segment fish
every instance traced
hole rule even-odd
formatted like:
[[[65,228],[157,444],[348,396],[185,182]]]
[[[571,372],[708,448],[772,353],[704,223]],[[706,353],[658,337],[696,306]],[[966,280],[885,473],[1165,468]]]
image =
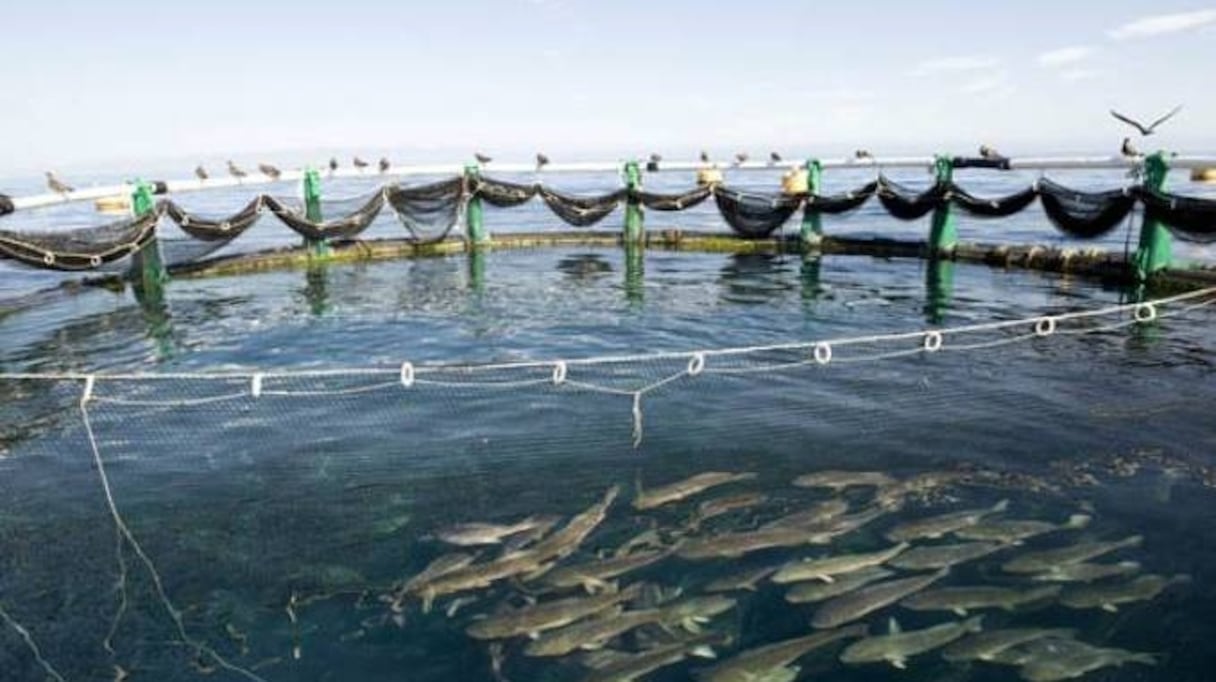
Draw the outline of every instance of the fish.
[[[946,646],[942,652],[943,659],[950,662],[960,662],[973,660],[992,661],[1002,652],[1038,639],[1051,638],[1067,639],[1075,636],[1075,630],[1066,628],[1007,628],[988,631],[971,635]]]
[[[682,558],[693,560],[720,558],[738,558],[750,552],[780,547],[789,547],[825,541],[798,528],[789,528],[780,527],[767,529],[720,534],[684,541],[675,552]]]
[[[606,611],[596,618],[582,621],[551,631],[530,643],[524,650],[526,655],[548,657],[566,655],[580,649],[597,649],[613,638],[646,624],[658,624],[666,626],[681,626],[692,632],[699,632],[701,624],[706,623],[715,616],[735,607],[736,603],[733,599],[717,596],[691,598],[665,607],[622,612],[619,608]]]
[[[640,552],[582,564],[557,568],[547,574],[543,581],[548,587],[565,588],[582,586],[588,593],[606,588],[606,580],[614,578],[655,563],[672,554],[670,549]]]
[[[528,530],[517,533],[503,539],[502,548],[504,555],[522,550],[534,544],[544,537],[562,520],[560,516],[552,515],[535,515],[529,517],[537,524]]]
[[[810,580],[819,580],[825,582],[832,582],[835,575],[845,574],[886,563],[910,547],[909,543],[901,543],[889,548],[869,553],[845,554],[792,562],[787,564],[772,577],[773,583],[782,584]]]
[[[606,491],[601,500],[574,517],[562,528],[535,544],[529,551],[547,559],[559,559],[571,555],[591,533],[603,522],[608,510],[620,493],[619,486],[613,486]]]
[[[1048,571],[1031,576],[1031,580],[1043,582],[1090,582],[1106,578],[1126,575],[1140,570],[1141,564],[1135,561],[1123,561],[1111,564],[1095,563],[1075,563],[1059,565]]]
[[[862,623],[837,629],[820,631],[806,636],[793,638],[747,650],[697,673],[700,682],[750,682],[767,679],[776,672],[785,669],[793,662],[812,651],[846,639],[865,637],[868,633],[868,627]]]
[[[540,603],[515,610],[489,616],[470,625],[465,633],[476,640],[503,639],[525,635],[532,636],[543,631],[558,628],[635,598],[641,593],[642,583],[636,583],[622,590],[589,597],[575,597]]]
[[[665,544],[657,528],[652,528],[641,532],[627,540],[613,552],[615,556],[622,556],[630,553],[639,548],[650,548],[652,549],[663,548]]]
[[[817,503],[807,509],[784,516],[762,525],[761,529],[766,529],[778,527],[818,527],[848,512],[848,504],[845,500],[834,498]]]
[[[441,576],[469,565],[475,560],[476,555],[465,553],[449,553],[440,556],[433,560],[420,572],[405,582],[401,589],[402,593],[409,593],[416,592],[423,585]]]
[[[1052,598],[1058,595],[1062,589],[1057,584],[1025,590],[993,586],[955,586],[930,589],[910,596],[899,602],[902,607],[918,611],[950,611],[960,616],[966,616],[969,610],[988,608],[1000,608],[1011,611],[1018,606]]]
[[[695,529],[708,520],[738,510],[746,509],[764,504],[769,499],[765,493],[747,492],[704,501],[700,503],[690,522],[691,527]]]
[[[776,572],[781,567],[777,566],[763,566],[746,570],[712,580],[703,587],[704,591],[710,593],[738,591],[756,591],[758,583]]]
[[[1093,518],[1085,514],[1074,514],[1063,524],[1055,524],[1043,521],[1025,520],[986,519],[977,524],[956,530],[953,534],[961,539],[983,541],[993,541],[1008,544],[1019,544],[1026,539],[1057,531],[1085,528]]]
[[[834,628],[853,621],[896,602],[927,587],[947,575],[948,571],[944,569],[933,573],[888,580],[871,584],[849,593],[830,599],[817,610],[812,620],[812,625],[818,629]]]
[[[994,542],[972,542],[968,543],[922,546],[911,549],[888,562],[893,567],[908,570],[923,570],[943,568],[955,565],[986,556],[1003,549],[1008,546]]]
[[[982,629],[982,616],[976,616],[966,620],[942,624],[918,630],[902,631],[894,618],[889,620],[889,634],[869,637],[846,647],[839,657],[843,663],[858,663],[887,662],[898,669],[904,669],[908,658],[946,645],[970,633],[979,633]]]
[[[1146,665],[1156,665],[1156,658],[1150,654],[1127,651],[1122,649],[1097,647],[1076,640],[1066,639],[1049,639],[1031,643],[1032,652],[1020,669],[1020,676],[1029,682],[1052,682],[1080,677],[1090,672],[1106,667],[1119,667],[1127,663],[1138,663]]]
[[[826,470],[799,476],[793,480],[792,484],[797,487],[806,488],[829,488],[837,492],[852,487],[865,487],[869,486],[882,487],[895,484],[896,480],[892,477],[882,472],[872,471]]]
[[[909,497],[918,496],[924,496],[934,491],[962,480],[966,476],[962,472],[937,471],[918,474],[876,490],[874,503],[890,510],[901,508]]]
[[[1120,540],[1107,542],[1085,542],[1052,549],[1029,552],[1015,558],[1002,565],[1003,571],[1011,573],[1041,573],[1053,570],[1064,564],[1078,563],[1122,549],[1140,546],[1144,538],[1138,534]]]
[[[880,567],[871,567],[841,576],[831,583],[813,581],[794,584],[785,594],[785,600],[790,603],[812,603],[850,592],[873,582],[893,576],[893,572]]]
[[[1070,608],[1077,609],[1099,608],[1111,612],[1116,612],[1119,604],[1151,600],[1171,585],[1189,581],[1189,576],[1182,575],[1170,577],[1153,574],[1146,574],[1129,581],[1120,583],[1080,586],[1067,590],[1061,595],[1060,603]]]
[[[633,507],[638,510],[648,510],[687,498],[714,487],[756,478],[756,473],[705,472],[677,482],[644,491],[640,488],[633,502]]]
[[[938,538],[968,526],[975,525],[986,516],[1003,512],[1008,508],[1008,500],[1002,500],[989,508],[959,511],[913,520],[896,525],[885,536],[894,543],[924,538]]]
[[[460,546],[473,546],[501,544],[504,538],[536,528],[543,520],[536,517],[529,517],[512,524],[504,524],[482,523],[477,522],[456,524],[439,530],[434,534],[438,539],[449,544]]]
[[[696,656],[704,658],[715,658],[716,654],[712,647],[729,643],[730,637],[719,633],[713,633],[695,637],[688,640],[658,647],[638,654],[611,657],[606,664],[594,669],[583,682],[632,682],[656,670],[679,663],[689,656]]]

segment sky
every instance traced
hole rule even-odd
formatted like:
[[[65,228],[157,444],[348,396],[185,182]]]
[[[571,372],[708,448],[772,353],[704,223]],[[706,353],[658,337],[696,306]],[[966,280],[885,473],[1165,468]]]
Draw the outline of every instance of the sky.
[[[391,155],[395,161],[464,161],[478,148],[504,160],[527,160],[539,149],[555,160],[618,159],[657,151],[672,159],[706,148],[722,159],[742,149],[758,157],[775,148],[790,158],[828,156],[863,147],[880,154],[971,152],[984,142],[1009,155],[1116,151],[1127,129],[1107,115],[1111,107],[1151,120],[1180,103],[1186,108],[1147,146],[1185,152],[1216,152],[1216,5],[1172,0],[970,2],[947,0],[841,2],[634,0],[504,0],[272,2],[221,0],[188,3],[159,0],[18,0],[4,10],[0,60],[0,148],[8,173],[46,169],[137,168],[170,160],[302,163],[331,154]]]

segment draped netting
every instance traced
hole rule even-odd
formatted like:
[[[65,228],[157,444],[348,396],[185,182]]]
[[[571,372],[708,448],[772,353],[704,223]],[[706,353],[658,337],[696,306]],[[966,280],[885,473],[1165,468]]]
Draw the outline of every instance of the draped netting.
[[[1029,187],[1024,190],[1006,196],[991,199],[978,197],[968,192],[955,184],[951,184],[949,190],[949,197],[954,204],[973,216],[982,217],[1006,217],[1017,213],[1028,207],[1037,197],[1038,193],[1034,187]]]
[[[460,177],[424,185],[412,187],[397,185],[386,188],[384,196],[400,222],[417,241],[430,243],[443,240],[461,221],[464,198],[464,183]]]
[[[259,195],[236,213],[226,216],[203,215],[191,212],[171,200],[161,201],[163,213],[186,234],[188,238],[167,238],[160,234],[161,251],[163,262],[170,267],[198,261],[218,251],[243,234],[260,220],[264,196]]]
[[[1164,224],[1172,234],[1182,240],[1201,243],[1208,243],[1216,241],[1216,200],[1208,200],[1142,189],[1138,195],[1145,207],[1146,217],[1151,220],[1157,220]]]
[[[91,270],[132,255],[155,237],[155,229],[161,213],[159,209],[145,215],[116,221],[105,225],[57,231],[33,232],[0,230],[0,255],[34,268],[64,271]]]
[[[761,238],[767,236],[787,222],[804,201],[804,195],[768,194],[746,193],[718,186],[714,191],[714,197],[720,213],[733,230],[746,238]]]
[[[601,221],[614,211],[622,200],[626,199],[627,191],[623,189],[599,196],[578,196],[566,194],[546,187],[540,187],[538,191],[545,204],[562,220],[573,227],[589,227]]]
[[[638,201],[648,209],[659,211],[678,211],[697,206],[705,201],[712,193],[712,189],[708,186],[701,186],[683,193],[671,194],[662,194],[638,190],[634,194]]]
[[[831,195],[811,195],[807,197],[804,211],[808,214],[818,213],[823,214],[839,214],[854,210],[860,207],[874,195],[878,188],[878,181],[873,181],[853,190]]]
[[[1110,232],[1127,217],[1135,205],[1136,193],[1129,188],[1098,192],[1083,192],[1067,188],[1043,177],[1038,183],[1040,199],[1047,216],[1056,227],[1070,236],[1081,238],[1096,238]]]
[[[523,184],[482,177],[472,181],[471,190],[473,195],[479,197],[488,204],[501,208],[512,208],[526,203],[539,193],[539,184]]]
[[[0,216],[2,216],[14,212],[15,207],[11,199],[8,195],[0,194]]]
[[[922,217],[943,204],[950,185],[939,183],[919,193],[884,176],[879,176],[877,192],[879,199],[886,210],[893,217],[903,220],[914,220]]]
[[[385,194],[384,189],[378,189],[368,195],[355,198],[322,203],[322,216],[337,213],[342,217],[318,222],[309,221],[305,215],[304,203],[301,199],[274,197],[267,194],[263,199],[265,204],[285,225],[305,238],[312,240],[341,240],[352,239],[370,226],[384,206]]]

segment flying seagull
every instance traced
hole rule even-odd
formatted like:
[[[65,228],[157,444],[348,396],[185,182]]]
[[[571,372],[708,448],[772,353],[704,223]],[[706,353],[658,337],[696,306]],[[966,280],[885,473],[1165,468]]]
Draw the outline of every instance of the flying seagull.
[[[199,164],[194,170],[195,176],[201,181],[206,181],[209,177],[208,173],[203,165]]]
[[[1124,138],[1121,148],[1121,155],[1128,158],[1137,158],[1141,156],[1141,153],[1132,145],[1130,138]]]
[[[780,154],[775,151],[771,151],[769,157],[769,165],[774,165],[778,164],[782,162],[782,158]]]
[[[382,157],[379,161],[378,165],[379,171],[382,174],[387,173],[389,170],[391,165],[389,159],[386,157]]]
[[[536,153],[536,170],[539,172],[542,168],[550,163],[549,157],[543,153]]]
[[[277,181],[281,175],[281,171],[273,165],[261,163],[258,166],[259,171],[268,177],[273,181]]]
[[[475,152],[474,157],[479,164],[484,165],[490,163],[493,159],[489,156],[481,152]]]
[[[352,165],[361,173],[365,168],[369,166],[369,163],[357,156],[352,157]]]
[[[48,188],[52,191],[59,194],[66,194],[75,191],[74,187],[67,184],[57,177],[54,171],[47,171],[46,174]]]
[[[229,173],[240,181],[247,176],[246,172],[238,167],[230,160],[227,161],[227,166]]]
[[[1146,126],[1137,121],[1114,110],[1110,110],[1111,115],[1118,120],[1127,124],[1138,130],[1142,136],[1148,136],[1154,134],[1156,128],[1168,120],[1176,114],[1182,109],[1182,105],[1178,105],[1168,113],[1154,121],[1150,125]]]

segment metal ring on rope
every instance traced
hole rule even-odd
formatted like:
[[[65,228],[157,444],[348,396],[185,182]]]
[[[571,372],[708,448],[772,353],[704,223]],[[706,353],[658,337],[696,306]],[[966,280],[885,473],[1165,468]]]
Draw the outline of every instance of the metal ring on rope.
[[[814,346],[813,355],[815,361],[821,365],[826,365],[831,362],[833,354],[831,345],[827,343],[819,343]]]
[[[554,366],[552,377],[553,385],[562,385],[566,380],[568,371],[568,367],[566,361],[557,361]]]
[[[703,372],[705,365],[705,354],[702,352],[698,352],[693,354],[688,364],[687,371],[687,375],[695,377]]]
[[[944,340],[943,334],[939,331],[933,330],[925,333],[923,341],[923,347],[925,351],[931,353],[936,352],[942,348]]]
[[[1134,310],[1134,317],[1137,322],[1144,323],[1150,322],[1157,319],[1158,313],[1156,306],[1150,302],[1145,302],[1137,305]]]
[[[49,252],[45,252],[43,258],[44,264],[48,265],[53,265],[56,259],[53,253]]]
[[[1050,316],[1047,316],[1039,319],[1036,323],[1034,330],[1036,335],[1042,337],[1050,336],[1052,334],[1056,331],[1057,322],[1055,318]]]
[[[415,383],[415,369],[411,362],[403,362],[400,371],[400,382],[403,387],[409,388]]]

